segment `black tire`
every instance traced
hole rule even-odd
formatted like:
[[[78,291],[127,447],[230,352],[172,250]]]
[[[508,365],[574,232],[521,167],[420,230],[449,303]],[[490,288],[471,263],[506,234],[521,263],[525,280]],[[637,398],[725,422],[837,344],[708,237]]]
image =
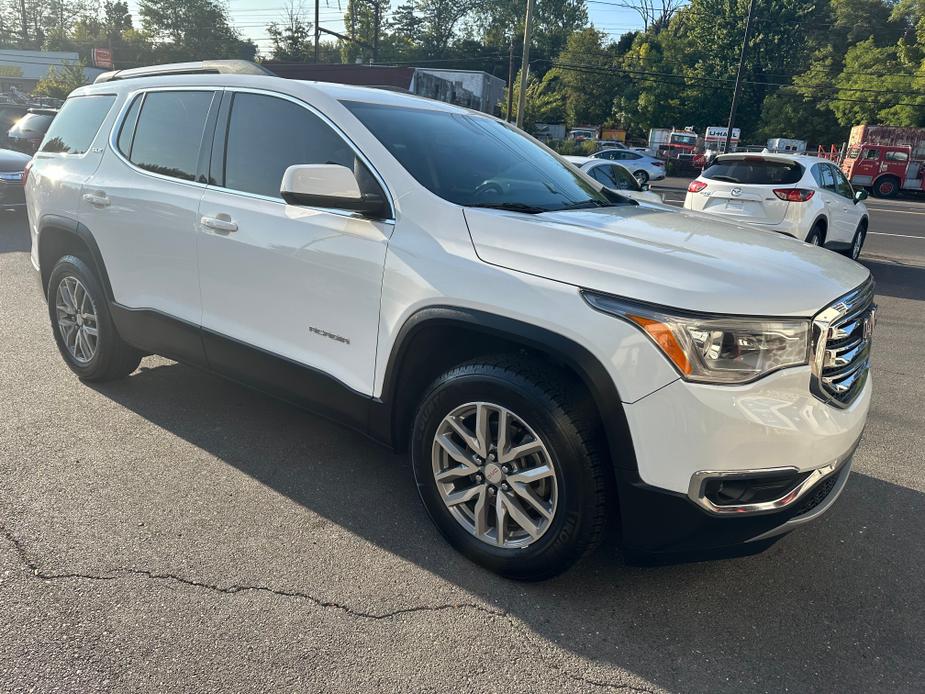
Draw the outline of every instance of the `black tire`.
[[[852,260],[858,260],[866,238],[867,228],[867,224],[866,219],[859,223],[850,247],[841,253]]]
[[[458,366],[440,376],[425,393],[418,410],[412,432],[412,466],[419,493],[431,518],[449,543],[471,560],[500,575],[517,580],[542,580],[563,572],[599,544],[606,524],[610,494],[606,457],[598,435],[596,419],[587,409],[594,407],[588,398],[576,394],[568,379],[559,375],[549,365],[520,358],[505,356],[481,359]],[[438,428],[446,416],[462,405],[485,401],[507,409],[525,422],[545,445],[553,462],[558,493],[556,509],[545,532],[531,544],[521,548],[496,547],[478,538],[455,519],[444,502],[434,477],[432,452]]]
[[[648,184],[650,178],[647,172],[643,170],[638,170],[633,174],[637,181],[641,186]]]
[[[50,275],[47,290],[49,315],[55,340],[61,354],[70,369],[82,380],[90,382],[101,382],[125,377],[137,368],[143,356],[142,352],[126,344],[118,334],[112,320],[105,294],[96,275],[82,259],[71,254],[58,260]],[[97,342],[92,358],[84,362],[79,361],[71,352],[65,343],[58,320],[57,294],[59,286],[67,278],[76,278],[86,291],[96,315]]]
[[[876,197],[883,198],[894,198],[898,195],[900,188],[900,181],[894,176],[887,175],[880,178],[874,183],[873,192]]]
[[[811,229],[805,240],[808,244],[824,247],[825,239],[825,234],[822,224],[816,223]]]

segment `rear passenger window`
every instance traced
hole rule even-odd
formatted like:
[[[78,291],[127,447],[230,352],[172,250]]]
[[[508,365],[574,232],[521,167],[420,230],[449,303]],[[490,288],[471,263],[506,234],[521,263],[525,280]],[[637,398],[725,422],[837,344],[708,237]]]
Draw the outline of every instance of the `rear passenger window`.
[[[228,129],[224,176],[224,187],[245,192],[278,198],[283,174],[289,166],[297,164],[339,164],[354,170],[363,192],[378,192],[378,187],[361,161],[357,159],[353,150],[334,130],[307,109],[287,100],[274,97],[237,92],[234,97]]]
[[[83,154],[87,151],[116,99],[115,95],[96,95],[69,98],[51,123],[39,151],[52,153]]]
[[[908,153],[904,151],[888,151],[885,156],[885,159],[890,161],[907,162],[909,158]]]
[[[195,180],[202,137],[214,92],[182,91],[149,92],[145,95],[128,158],[136,166],[151,172],[184,180]]]

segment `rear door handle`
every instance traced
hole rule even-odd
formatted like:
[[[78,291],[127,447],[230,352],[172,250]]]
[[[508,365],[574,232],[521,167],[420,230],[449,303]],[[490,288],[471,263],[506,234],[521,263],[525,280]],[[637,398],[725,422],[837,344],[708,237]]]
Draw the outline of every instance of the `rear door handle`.
[[[82,199],[87,203],[98,208],[104,208],[110,206],[111,202],[107,195],[101,191],[83,194]]]
[[[221,213],[213,217],[209,216],[202,216],[200,222],[202,226],[220,233],[230,233],[235,232],[239,229],[237,223],[233,221],[229,215]]]

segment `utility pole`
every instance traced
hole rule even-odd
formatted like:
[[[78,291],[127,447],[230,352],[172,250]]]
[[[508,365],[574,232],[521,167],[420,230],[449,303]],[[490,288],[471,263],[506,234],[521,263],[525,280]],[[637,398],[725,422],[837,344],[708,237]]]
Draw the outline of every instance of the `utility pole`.
[[[527,81],[529,66],[529,59],[532,25],[532,20],[534,5],[534,0],[527,0],[527,4],[525,21],[524,42],[521,67],[520,86],[516,124],[518,128],[523,128],[526,94]]]
[[[747,47],[750,36],[752,19],[755,7],[755,0],[750,0],[749,8],[746,21],[745,32],[740,55],[740,59],[735,82],[724,148],[724,154],[729,152],[734,123],[741,87],[742,76],[744,71]]]
[[[508,79],[507,83],[508,87],[506,116],[505,121],[510,123],[513,109],[513,93],[514,71],[514,34],[513,30],[510,37],[509,54],[509,64]]]
[[[320,36],[321,32],[320,27],[320,0],[315,0],[315,10],[314,33],[314,60],[315,64],[318,64],[320,59]]]

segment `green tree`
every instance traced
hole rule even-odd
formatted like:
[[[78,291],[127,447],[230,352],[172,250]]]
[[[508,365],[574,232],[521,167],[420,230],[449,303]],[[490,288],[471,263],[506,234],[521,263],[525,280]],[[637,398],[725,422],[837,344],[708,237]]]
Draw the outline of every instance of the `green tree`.
[[[248,40],[243,40],[231,24],[226,7],[216,0],[141,0],[139,4],[143,31],[154,41],[157,60],[164,61],[198,60],[212,58],[235,58],[253,60],[256,54],[256,45]]]
[[[572,33],[569,37],[565,48],[554,63],[561,73],[560,82],[565,101],[566,120],[570,125],[589,124],[601,124],[610,119],[614,96],[618,83],[612,66],[616,57],[611,47],[605,46],[605,34],[591,27]]]
[[[60,99],[65,99],[71,92],[87,83],[84,71],[84,66],[78,63],[68,63],[60,68],[50,67],[45,77],[37,83],[33,93],[39,95]]]
[[[267,33],[271,40],[270,59],[283,62],[307,62],[314,58],[314,43],[313,24],[305,19],[305,12],[303,6],[291,1],[285,8],[285,18],[280,22],[271,22],[266,28]]]
[[[385,16],[389,7],[389,0],[348,0],[344,20],[346,32],[353,40],[342,44],[341,51],[344,62],[375,62],[379,60],[379,55],[385,32],[388,26]]]

